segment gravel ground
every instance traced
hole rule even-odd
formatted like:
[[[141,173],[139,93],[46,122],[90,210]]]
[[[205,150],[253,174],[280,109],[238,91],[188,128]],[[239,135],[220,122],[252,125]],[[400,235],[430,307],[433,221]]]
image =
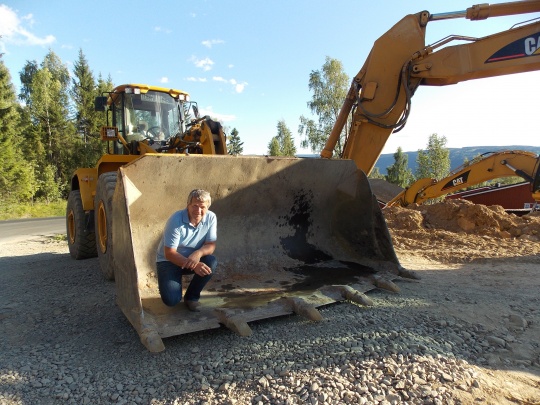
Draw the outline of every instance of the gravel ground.
[[[253,336],[238,337],[225,328],[164,339],[166,351],[156,354],[149,353],[139,341],[136,333],[114,302],[114,285],[101,278],[97,259],[74,261],[70,259],[65,242],[42,238],[23,244],[9,243],[0,245],[0,326],[0,404],[383,404],[540,403],[540,364],[537,338],[539,313],[537,282],[522,285],[523,303],[509,302],[493,323],[485,322],[484,312],[476,317],[460,316],[459,311],[445,311],[454,298],[462,305],[476,305],[460,296],[459,276],[437,271],[437,264],[423,262],[418,267],[424,278],[420,281],[399,281],[400,295],[378,290],[369,294],[376,304],[367,308],[345,301],[322,309],[323,321],[316,323],[292,316],[252,323]],[[508,266],[510,262],[477,264],[474,271],[478,279],[491,274],[496,265]],[[538,257],[523,269],[525,276],[538,278]],[[515,355],[524,343],[532,345],[524,356]],[[442,275],[454,283],[441,288]],[[414,267],[414,260],[408,260],[408,268]]]

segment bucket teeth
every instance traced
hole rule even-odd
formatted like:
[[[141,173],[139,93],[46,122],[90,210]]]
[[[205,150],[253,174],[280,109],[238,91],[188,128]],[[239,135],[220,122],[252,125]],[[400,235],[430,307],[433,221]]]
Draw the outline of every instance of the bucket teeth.
[[[140,311],[139,315],[140,317],[140,327],[139,336],[142,344],[151,352],[155,353],[163,351],[165,347],[161,338],[158,332],[158,328],[155,321],[154,317],[144,311]]]
[[[376,287],[387,290],[389,291],[398,293],[400,290],[398,286],[393,282],[390,280],[378,277],[374,277],[373,279],[373,283]]]
[[[404,268],[400,266],[399,265],[398,274],[399,276],[405,278],[419,280],[421,279],[415,272]]]
[[[231,315],[223,311],[217,311],[217,317],[220,323],[240,336],[245,337],[252,335],[252,330],[244,319],[239,317],[240,316]]]
[[[369,306],[373,305],[373,301],[365,294],[362,292],[357,290],[352,287],[347,285],[342,285],[344,286],[339,286],[341,295],[346,299],[351,301],[365,306]]]
[[[315,321],[321,321],[323,318],[321,314],[314,305],[308,303],[301,298],[295,297],[297,298],[285,297],[281,299],[286,300],[286,303],[292,308],[293,312],[310,320]]]

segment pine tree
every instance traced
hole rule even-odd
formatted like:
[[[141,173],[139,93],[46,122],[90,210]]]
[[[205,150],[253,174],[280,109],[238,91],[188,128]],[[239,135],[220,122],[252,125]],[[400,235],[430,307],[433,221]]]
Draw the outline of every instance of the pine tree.
[[[284,120],[280,120],[277,125],[278,135],[272,138],[268,146],[268,154],[271,156],[288,156],[293,157],[296,153],[296,148],[294,144],[294,139],[291,133]]]
[[[386,177],[384,175],[380,173],[380,171],[378,167],[374,167],[370,174],[369,174],[368,178],[373,179],[386,179]]]
[[[76,112],[75,123],[77,130],[77,161],[75,167],[91,167],[95,165],[102,154],[102,144],[99,134],[103,114],[95,111],[94,102],[96,96],[100,95],[92,73],[82,50],[79,50],[79,58],[74,64],[72,83],[70,94],[72,99],[75,104]]]
[[[34,185],[32,167],[24,159],[18,146],[19,142],[17,131],[20,122],[15,92],[9,72],[2,59],[0,57],[0,198],[2,203],[6,203],[23,200],[29,200],[32,196]]]
[[[387,173],[386,180],[391,183],[395,184],[403,188],[407,187],[414,181],[414,177],[412,173],[412,170],[408,168],[408,155],[403,153],[401,147],[398,147],[397,151],[394,154],[394,162],[391,166],[387,167]]]
[[[243,142],[241,142],[237,128],[233,128],[228,139],[227,140],[227,146],[228,154],[231,155],[241,155],[243,152]]]

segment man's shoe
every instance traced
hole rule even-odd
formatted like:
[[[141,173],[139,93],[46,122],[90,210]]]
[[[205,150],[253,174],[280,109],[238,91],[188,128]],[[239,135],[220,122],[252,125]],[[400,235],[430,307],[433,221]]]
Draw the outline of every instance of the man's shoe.
[[[199,306],[200,308],[200,303],[196,301],[184,301],[184,303],[189,310],[193,312],[200,312]]]

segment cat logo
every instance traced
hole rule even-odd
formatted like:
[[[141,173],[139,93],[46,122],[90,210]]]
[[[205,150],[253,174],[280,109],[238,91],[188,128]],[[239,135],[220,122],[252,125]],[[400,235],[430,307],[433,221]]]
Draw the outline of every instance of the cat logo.
[[[524,45],[525,49],[525,53],[529,56],[538,53],[540,46],[540,35],[538,38],[530,37],[526,38],[525,41]]]
[[[533,56],[540,55],[540,34],[535,34],[538,36],[528,36],[515,41],[507,45],[500,49],[488,58],[485,63],[490,63]]]
[[[452,179],[445,184],[441,189],[441,191],[448,189],[454,188],[459,186],[463,186],[467,183],[469,174],[470,174],[470,170]]]

